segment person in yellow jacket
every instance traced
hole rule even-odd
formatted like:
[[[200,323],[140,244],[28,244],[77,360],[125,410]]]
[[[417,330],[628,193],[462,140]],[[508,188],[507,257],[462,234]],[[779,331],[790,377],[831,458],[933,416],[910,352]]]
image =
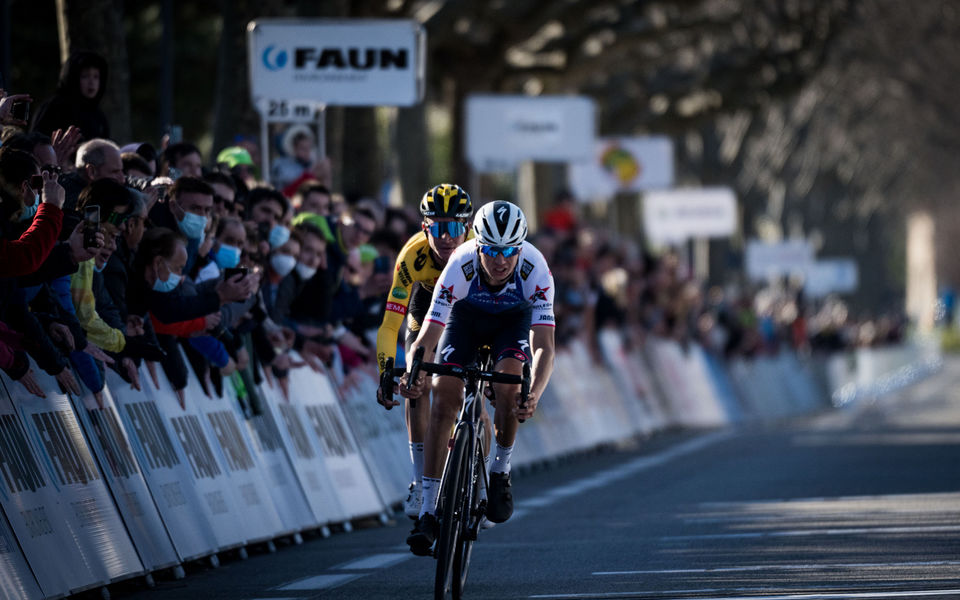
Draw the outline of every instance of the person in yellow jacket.
[[[427,191],[421,200],[422,230],[410,238],[399,253],[396,263],[392,285],[386,303],[383,320],[377,333],[377,361],[381,374],[387,360],[396,356],[398,333],[405,317],[407,321],[405,347],[409,348],[417,336],[430,305],[435,284],[453,251],[473,235],[468,224],[473,212],[472,203],[468,194],[457,184],[440,184]],[[413,519],[419,517],[423,460],[423,444],[430,412],[429,398],[421,398],[414,410],[406,401],[405,409],[412,466],[412,479],[404,505],[404,512]],[[401,404],[393,398],[392,390],[378,389],[377,401],[388,410]]]

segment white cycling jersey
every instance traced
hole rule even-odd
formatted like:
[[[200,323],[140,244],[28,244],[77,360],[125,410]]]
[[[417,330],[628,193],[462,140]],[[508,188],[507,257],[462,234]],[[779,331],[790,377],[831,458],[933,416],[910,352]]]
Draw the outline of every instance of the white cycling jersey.
[[[554,295],[554,283],[552,274],[542,253],[529,242],[523,242],[512,281],[508,281],[499,291],[493,292],[481,281],[477,239],[472,239],[465,242],[453,253],[438,280],[433,292],[432,301],[426,320],[445,326],[453,306],[457,301],[465,301],[482,311],[494,314],[514,309],[532,308],[531,326],[556,326],[553,309]]]

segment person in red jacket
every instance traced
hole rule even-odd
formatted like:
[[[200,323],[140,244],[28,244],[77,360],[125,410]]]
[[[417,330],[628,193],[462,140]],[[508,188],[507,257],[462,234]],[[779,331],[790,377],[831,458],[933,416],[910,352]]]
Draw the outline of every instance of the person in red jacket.
[[[23,200],[20,210],[27,211],[36,210],[29,228],[16,240],[0,239],[0,277],[17,277],[30,274],[38,270],[48,256],[58,240],[61,231],[63,218],[64,189],[59,185],[56,174],[48,170],[21,183],[19,192],[22,199],[34,198],[38,205],[32,203],[29,208]],[[0,203],[5,204],[13,202],[12,194],[1,194]],[[3,209],[14,209],[11,205]],[[32,186],[39,185],[40,190]]]

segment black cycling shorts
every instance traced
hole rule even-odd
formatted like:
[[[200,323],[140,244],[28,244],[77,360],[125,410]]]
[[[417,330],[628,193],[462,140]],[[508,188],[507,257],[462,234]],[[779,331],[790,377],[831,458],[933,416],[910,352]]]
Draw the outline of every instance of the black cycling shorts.
[[[431,306],[432,296],[432,290],[428,290],[424,286],[417,284],[414,289],[408,307],[405,341],[405,348],[408,351],[418,336],[426,315]]]
[[[435,362],[463,366],[468,366],[476,360],[478,348],[483,345],[489,345],[495,364],[504,358],[514,358],[523,362],[530,361],[529,334],[531,326],[532,308],[528,307],[495,314],[482,311],[464,301],[454,304],[438,346]]]

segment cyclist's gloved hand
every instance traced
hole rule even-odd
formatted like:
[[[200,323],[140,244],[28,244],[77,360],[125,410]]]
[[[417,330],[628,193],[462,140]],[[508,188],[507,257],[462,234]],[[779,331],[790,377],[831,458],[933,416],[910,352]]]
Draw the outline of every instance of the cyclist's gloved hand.
[[[421,372],[409,390],[407,390],[407,384],[409,373],[405,373],[401,377],[399,389],[401,395],[407,398],[414,399],[418,399],[426,392],[425,378]]]
[[[521,394],[517,392],[516,397],[515,406],[512,412],[515,417],[519,419],[526,420],[532,417],[538,404],[539,398],[535,392],[532,390],[528,393],[526,404],[521,407]]]
[[[383,406],[386,410],[390,410],[395,406],[399,406],[400,402],[395,400],[393,396],[396,386],[391,382],[390,386],[394,388],[386,393],[382,385],[377,388],[377,402]]]

